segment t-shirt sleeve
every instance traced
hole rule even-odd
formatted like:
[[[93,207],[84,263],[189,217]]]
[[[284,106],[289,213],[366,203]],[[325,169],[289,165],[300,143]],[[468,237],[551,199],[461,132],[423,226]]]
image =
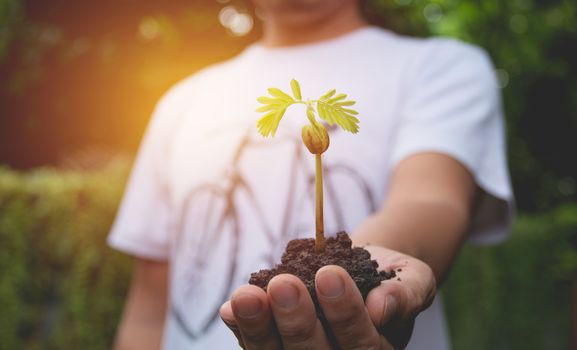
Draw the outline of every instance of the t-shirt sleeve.
[[[503,116],[499,90],[493,67],[486,53],[479,48],[450,39],[432,39],[427,44],[425,50],[416,64],[414,76],[410,77],[407,89],[407,95],[401,108],[400,118],[391,156],[393,166],[405,158],[416,153],[433,151],[449,155],[464,165],[473,175],[478,185],[482,190],[482,194],[475,208],[469,234],[469,241],[481,243],[490,243],[498,241],[505,237],[509,230],[513,214],[513,199],[507,166]]]
[[[108,237],[108,244],[112,247],[129,254],[143,258],[157,260],[166,260],[169,252],[169,235],[171,223],[170,196],[166,171],[171,137],[178,114],[178,104],[172,92],[163,97],[156,107],[142,141],[115,221]]]

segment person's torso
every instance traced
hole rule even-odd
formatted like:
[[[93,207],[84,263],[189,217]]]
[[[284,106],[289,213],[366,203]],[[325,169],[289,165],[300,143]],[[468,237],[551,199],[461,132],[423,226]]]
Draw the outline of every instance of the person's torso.
[[[287,111],[274,138],[263,139],[257,132],[256,123],[260,116],[255,110],[259,105],[255,98],[265,94],[270,86],[290,91],[289,81],[293,78],[300,80],[303,98],[316,99],[333,87],[358,102],[354,107],[359,113],[360,133],[353,135],[335,127],[329,128],[330,147],[323,157],[325,200],[325,230],[329,236],[343,230],[350,232],[365,218],[379,207],[384,199],[389,173],[389,152],[394,141],[398,110],[402,104],[411,63],[418,51],[419,42],[409,39],[400,39],[390,33],[369,27],[324,43],[284,49],[268,49],[255,45],[233,60],[205,70],[191,80],[190,95],[178,108],[179,119],[175,126],[166,159],[172,213],[170,307],[165,337],[165,349],[223,349],[236,348],[236,340],[218,317],[219,307],[238,286],[247,282],[251,272],[270,267],[278,261],[287,242],[292,238],[314,237],[314,158],[303,145],[300,136],[302,126],[307,122],[303,107],[297,104]]]

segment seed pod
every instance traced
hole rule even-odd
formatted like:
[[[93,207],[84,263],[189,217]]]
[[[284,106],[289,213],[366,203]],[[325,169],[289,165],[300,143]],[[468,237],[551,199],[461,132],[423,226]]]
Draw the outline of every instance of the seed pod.
[[[325,152],[328,148],[330,142],[328,133],[326,129],[321,123],[314,126],[308,125],[303,126],[301,135],[303,142],[309,151],[313,154],[321,154]]]

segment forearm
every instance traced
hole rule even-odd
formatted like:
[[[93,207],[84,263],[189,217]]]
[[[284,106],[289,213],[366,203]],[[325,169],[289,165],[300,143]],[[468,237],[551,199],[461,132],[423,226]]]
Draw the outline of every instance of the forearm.
[[[136,314],[128,317],[124,317],[119,327],[114,347],[115,350],[130,350],[134,349],[145,350],[157,350],[161,348],[164,323],[156,319],[138,319]]]
[[[114,350],[157,350],[161,348],[167,304],[167,296],[168,268],[166,263],[136,259],[134,274],[126,304],[118,330],[114,346]]]
[[[352,238],[355,244],[360,246],[368,244],[386,247],[415,257],[425,262],[432,268],[438,281],[442,280],[459,249],[468,226],[469,214],[468,209],[440,201],[418,201],[414,200],[396,203],[388,205],[362,223],[355,231]]]
[[[422,260],[431,267],[438,281],[442,281],[466,234],[473,205],[479,191],[471,174],[461,163],[446,155],[437,153],[421,153],[405,159],[395,169],[392,175],[388,196],[381,209],[361,224],[353,234],[353,242],[358,245],[372,244],[399,251]]]

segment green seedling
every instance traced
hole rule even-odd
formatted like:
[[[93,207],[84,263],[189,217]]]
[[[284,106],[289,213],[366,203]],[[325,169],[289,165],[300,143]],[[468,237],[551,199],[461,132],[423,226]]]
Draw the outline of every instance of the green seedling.
[[[317,115],[329,125],[337,125],[346,131],[357,133],[359,129],[359,120],[355,117],[359,112],[348,107],[353,106],[355,101],[347,100],[347,95],[342,93],[337,94],[335,89],[331,89],[317,100],[303,100],[300,85],[294,78],[291,83],[292,96],[277,88],[268,88],[269,96],[263,96],[256,99],[264,106],[258,107],[257,112],[266,113],[257,123],[258,131],[265,137],[274,136],[282,118],[289,107],[296,104],[302,104],[306,106],[306,116],[310,124],[303,125],[301,135],[303,142],[309,151],[315,155],[316,164],[315,183],[315,202],[316,228],[315,251],[320,252],[324,251],[325,245],[323,210],[323,191],[322,160],[321,155],[328,149],[330,141],[328,133],[324,125],[317,119]]]

